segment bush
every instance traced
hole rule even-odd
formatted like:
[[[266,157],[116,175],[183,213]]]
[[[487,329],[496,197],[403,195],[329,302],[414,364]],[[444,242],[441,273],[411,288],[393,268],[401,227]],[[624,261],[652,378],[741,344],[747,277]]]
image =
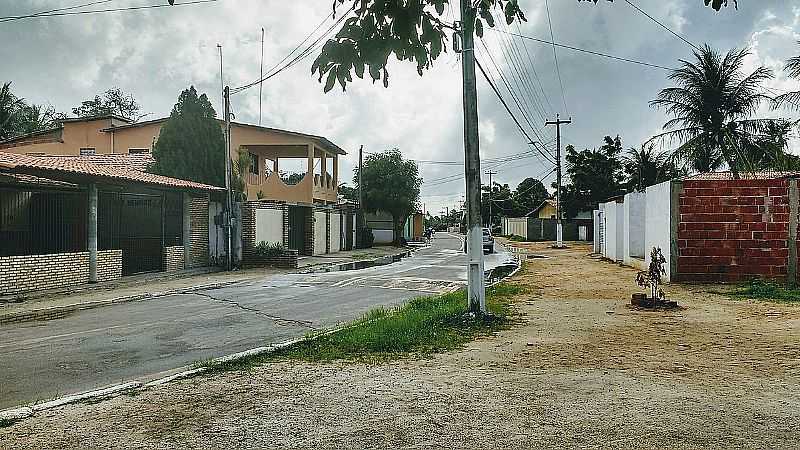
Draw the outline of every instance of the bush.
[[[283,256],[287,251],[281,243],[273,243],[262,241],[255,245],[254,251],[255,255],[259,257],[264,257],[266,258]]]

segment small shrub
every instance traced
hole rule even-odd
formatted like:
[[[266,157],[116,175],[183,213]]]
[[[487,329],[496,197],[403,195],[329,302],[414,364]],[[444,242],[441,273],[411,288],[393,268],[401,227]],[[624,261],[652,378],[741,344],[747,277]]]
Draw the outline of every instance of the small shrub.
[[[266,258],[283,256],[287,251],[281,243],[274,243],[262,241],[255,245],[254,252],[256,256]]]
[[[746,284],[729,293],[730,297],[760,300],[767,300],[786,303],[793,303],[800,302],[800,289],[792,289],[772,282],[761,280],[754,280]]]

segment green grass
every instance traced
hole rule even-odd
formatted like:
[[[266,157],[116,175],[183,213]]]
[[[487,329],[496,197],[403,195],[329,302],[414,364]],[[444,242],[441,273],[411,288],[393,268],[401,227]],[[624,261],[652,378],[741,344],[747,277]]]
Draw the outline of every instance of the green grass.
[[[299,360],[317,362],[340,360],[379,362],[414,355],[423,356],[456,349],[479,336],[493,333],[507,327],[513,321],[509,299],[524,292],[522,287],[501,283],[487,290],[487,307],[490,314],[476,316],[467,314],[465,291],[461,291],[437,296],[415,298],[401,307],[374,309],[358,320],[338,331],[326,334],[322,333],[308,335],[303,341],[274,352],[224,363],[200,362],[194,367],[207,367],[213,371],[238,370],[256,366],[266,362],[282,360]]]
[[[733,298],[760,300],[765,300],[783,303],[800,303],[800,289],[794,289],[771,282],[760,280],[754,280],[725,294]]]

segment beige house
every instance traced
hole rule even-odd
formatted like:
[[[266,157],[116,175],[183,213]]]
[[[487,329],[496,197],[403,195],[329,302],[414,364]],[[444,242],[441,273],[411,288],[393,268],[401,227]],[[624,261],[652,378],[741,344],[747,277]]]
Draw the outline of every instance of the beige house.
[[[238,161],[240,152],[246,152],[251,161],[250,168],[245,177],[248,200],[260,199],[312,204],[335,204],[337,200],[339,156],[346,155],[345,151],[324,137],[265,127],[233,122],[231,133],[231,159]],[[166,118],[134,123],[122,117],[109,115],[94,117],[61,120],[59,127],[22,136],[0,142],[0,151],[37,156],[44,155],[81,156],[111,154],[142,154],[152,152]],[[300,180],[291,185],[279,175],[288,168],[299,174],[292,177]]]
[[[556,219],[556,204],[554,199],[548,199],[543,201],[539,206],[528,214],[529,217],[535,217],[541,219]]]

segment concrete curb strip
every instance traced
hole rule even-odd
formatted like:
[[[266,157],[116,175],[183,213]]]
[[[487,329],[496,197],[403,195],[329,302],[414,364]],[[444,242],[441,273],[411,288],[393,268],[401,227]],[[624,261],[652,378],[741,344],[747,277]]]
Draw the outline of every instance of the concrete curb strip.
[[[70,395],[46,402],[33,405],[32,408],[34,412],[38,412],[81,401],[91,399],[110,397],[125,391],[136,389],[142,386],[142,382],[134,381],[80,394]]]

